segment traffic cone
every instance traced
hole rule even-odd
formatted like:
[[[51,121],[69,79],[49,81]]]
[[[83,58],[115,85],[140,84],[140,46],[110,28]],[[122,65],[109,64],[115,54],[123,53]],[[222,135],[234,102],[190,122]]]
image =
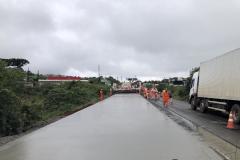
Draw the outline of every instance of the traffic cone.
[[[230,129],[234,129],[235,127],[234,126],[234,122],[232,112],[232,110],[229,115],[228,123],[227,124],[227,128]]]

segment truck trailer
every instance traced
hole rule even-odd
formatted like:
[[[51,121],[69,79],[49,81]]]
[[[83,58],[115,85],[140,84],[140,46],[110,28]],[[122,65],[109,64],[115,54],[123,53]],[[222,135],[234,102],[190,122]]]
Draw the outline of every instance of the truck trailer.
[[[196,110],[199,106],[199,110],[204,114],[208,109],[212,109],[222,111],[228,113],[232,111],[233,117],[235,123],[240,123],[240,48],[235,50],[231,51],[208,61],[204,62],[200,64],[200,70],[193,74],[192,80],[190,88],[189,102],[191,105],[191,109]]]

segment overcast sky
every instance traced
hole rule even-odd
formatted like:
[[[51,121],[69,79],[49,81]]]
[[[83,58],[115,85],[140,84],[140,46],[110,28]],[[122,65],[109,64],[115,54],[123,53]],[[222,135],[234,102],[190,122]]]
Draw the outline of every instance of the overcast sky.
[[[0,0],[0,57],[5,58],[11,58],[15,57],[28,59],[31,63],[27,67],[32,71],[47,74],[53,73],[58,74],[89,76],[97,76],[97,65],[99,64],[103,75],[112,75],[115,77],[136,77],[146,79],[158,79],[166,77],[179,76],[187,76],[191,68],[198,66],[201,62],[222,54],[226,52],[240,47],[240,0],[193,0],[21,0]]]

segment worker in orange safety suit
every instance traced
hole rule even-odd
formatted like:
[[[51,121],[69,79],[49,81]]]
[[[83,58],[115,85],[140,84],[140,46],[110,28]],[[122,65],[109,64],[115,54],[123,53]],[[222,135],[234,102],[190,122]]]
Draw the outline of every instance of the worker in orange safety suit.
[[[148,91],[147,88],[144,88],[144,97],[147,98]]]
[[[112,88],[110,88],[109,92],[109,96],[112,96],[113,92]]]
[[[147,99],[150,99],[150,89],[146,88],[147,94],[146,95]]]
[[[104,96],[103,89],[100,89],[99,95],[99,99],[101,102],[104,98]]]
[[[154,86],[151,90],[152,94],[152,98],[153,100],[157,100],[157,96],[158,92],[157,88]]]
[[[169,103],[170,96],[169,95],[168,91],[167,90],[163,90],[162,94],[162,98],[164,107],[168,107]]]

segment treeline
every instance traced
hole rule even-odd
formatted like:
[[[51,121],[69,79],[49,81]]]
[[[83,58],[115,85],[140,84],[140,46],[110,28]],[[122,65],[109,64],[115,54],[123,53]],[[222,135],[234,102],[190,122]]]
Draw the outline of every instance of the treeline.
[[[24,65],[13,65],[16,67],[10,67],[9,63],[5,60],[0,60],[0,136],[12,135],[18,133],[23,132],[42,122],[57,116],[60,116],[68,112],[71,112],[82,107],[90,102],[96,102],[98,99],[98,92],[102,87],[106,95],[109,88],[100,82],[94,82],[90,83],[82,82],[73,82],[65,83],[61,85],[42,85],[44,86],[35,85],[32,87],[26,85],[29,73],[20,68]],[[34,78],[28,78],[28,81],[35,81]],[[38,76],[31,73],[31,74],[32,77]]]

